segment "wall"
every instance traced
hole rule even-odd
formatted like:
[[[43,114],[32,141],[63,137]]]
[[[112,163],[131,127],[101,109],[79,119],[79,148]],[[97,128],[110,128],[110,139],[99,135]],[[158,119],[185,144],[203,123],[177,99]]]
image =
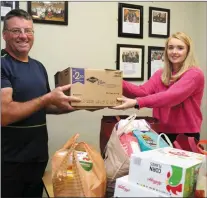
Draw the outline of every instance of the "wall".
[[[195,46],[198,57],[200,61],[202,69],[207,76],[206,65],[206,41],[204,44],[203,40],[206,40],[206,7],[204,2],[133,2],[132,4],[144,5],[144,39],[139,39],[119,38],[117,35],[117,26],[118,6],[118,2],[69,2],[69,26],[64,26],[41,24],[34,24],[35,34],[35,43],[31,51],[30,55],[39,60],[44,64],[48,72],[51,89],[54,89],[54,80],[53,76],[57,70],[61,70],[69,66],[79,67],[102,68],[115,68],[116,48],[116,43],[127,44],[132,44],[145,45],[145,82],[147,79],[147,46],[164,46],[165,39],[148,38],[148,12],[149,6],[168,8],[171,10],[171,33],[178,31],[183,31],[189,34],[195,42]],[[99,140],[100,122],[102,115],[128,114],[135,112],[139,115],[151,115],[151,109],[143,109],[139,111],[131,109],[127,111],[118,111],[105,109],[94,112],[78,111],[70,114],[57,116],[48,116],[49,146],[51,155],[73,134],[77,132],[81,134],[80,139],[92,144],[97,148],[99,147]],[[203,102],[202,108],[205,121],[202,127],[202,135],[206,134],[206,103]],[[26,2],[20,2],[20,7],[26,10]],[[4,47],[4,43],[1,39],[1,47]],[[205,93],[204,101],[206,101],[206,91]],[[134,82],[137,84],[143,83],[141,82]],[[48,168],[51,167],[49,162]]]

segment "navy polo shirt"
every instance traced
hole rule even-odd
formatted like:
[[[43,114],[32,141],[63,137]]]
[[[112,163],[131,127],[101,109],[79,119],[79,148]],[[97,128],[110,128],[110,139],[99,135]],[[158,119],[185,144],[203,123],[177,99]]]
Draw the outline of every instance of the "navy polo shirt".
[[[2,160],[6,162],[29,162],[48,161],[48,138],[46,122],[46,113],[45,109],[42,109],[34,113],[25,119],[16,122],[4,127],[1,127],[2,152]],[[40,62],[29,57],[29,62],[22,62],[14,58],[7,53],[3,53],[5,54],[1,58],[1,88],[5,88],[10,87],[13,89],[13,93],[12,97],[14,102],[26,102],[50,92],[47,73],[45,68]]]

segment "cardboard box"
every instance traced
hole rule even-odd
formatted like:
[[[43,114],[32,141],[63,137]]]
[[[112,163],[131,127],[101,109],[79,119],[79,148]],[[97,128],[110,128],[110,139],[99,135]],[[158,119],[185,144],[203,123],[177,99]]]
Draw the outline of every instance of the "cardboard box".
[[[97,69],[77,68],[73,68],[71,67],[66,69],[55,74],[55,86],[62,86],[68,84],[72,84],[70,91],[64,93],[67,95],[75,96],[81,98],[82,102],[71,102],[71,105],[76,108],[83,109],[95,109],[107,107],[112,107],[121,104],[121,102],[118,102],[117,99],[118,97],[122,97],[122,71],[117,70]]]
[[[128,175],[117,179],[116,182],[115,188],[114,197],[165,197],[167,196],[163,195],[160,193],[138,185],[134,183],[131,183],[128,179]]]
[[[168,147],[165,148],[162,148],[139,153],[135,154],[132,154],[130,161],[129,176],[129,181],[148,188],[166,195],[166,196],[177,197],[192,197],[199,169],[201,165],[204,155]]]

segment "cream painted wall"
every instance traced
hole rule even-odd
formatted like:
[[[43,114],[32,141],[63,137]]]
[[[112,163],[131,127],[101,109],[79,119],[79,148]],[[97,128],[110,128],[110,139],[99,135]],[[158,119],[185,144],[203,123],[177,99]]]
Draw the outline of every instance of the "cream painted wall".
[[[41,24],[34,24],[35,34],[35,43],[31,51],[30,55],[39,60],[44,64],[48,72],[51,89],[54,89],[54,80],[53,76],[57,70],[61,70],[69,66],[80,67],[100,68],[101,69],[108,68],[115,69],[116,47],[116,43],[125,44],[134,44],[145,45],[145,82],[147,79],[147,46],[164,46],[165,39],[148,38],[148,12],[149,6],[168,8],[171,10],[171,33],[178,31],[183,31],[189,34],[195,42],[195,48],[203,70],[207,76],[206,65],[206,40],[206,13],[207,9],[204,2],[133,2],[133,4],[144,5],[144,39],[139,39],[119,38],[117,35],[117,26],[118,6],[118,2],[69,2],[69,26],[64,26]],[[105,109],[94,112],[79,111],[65,115],[47,117],[48,123],[49,142],[50,156],[65,143],[66,140],[73,134],[78,132],[82,135],[80,139],[92,144],[98,149],[99,147],[99,141],[100,121],[103,115],[130,114],[135,111],[138,115],[151,115],[151,109],[143,109],[139,111],[132,110],[124,111],[118,111]],[[205,121],[202,128],[202,135],[206,134],[206,102],[202,106]],[[26,2],[20,2],[20,7],[26,10]],[[4,43],[1,38],[1,47],[4,47]],[[50,161],[47,167],[50,168]],[[138,84],[143,82],[134,82]],[[204,99],[206,101],[206,93]]]

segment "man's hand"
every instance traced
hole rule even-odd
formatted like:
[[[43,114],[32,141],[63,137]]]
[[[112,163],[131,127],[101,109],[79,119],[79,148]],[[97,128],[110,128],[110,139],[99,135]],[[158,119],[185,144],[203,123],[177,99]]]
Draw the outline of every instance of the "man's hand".
[[[117,100],[122,102],[122,104],[117,106],[113,107],[113,109],[122,110],[123,110],[127,109],[132,108],[137,104],[137,100],[136,99],[122,98],[117,98]]]
[[[69,85],[67,85],[55,88],[54,90],[50,92],[50,102],[51,104],[57,106],[55,107],[59,108],[64,111],[71,110],[75,110],[73,109],[75,108],[71,107],[70,102],[78,102],[82,101],[78,98],[73,96],[68,96],[64,94],[64,91],[66,91],[70,89],[71,87],[70,83]]]

